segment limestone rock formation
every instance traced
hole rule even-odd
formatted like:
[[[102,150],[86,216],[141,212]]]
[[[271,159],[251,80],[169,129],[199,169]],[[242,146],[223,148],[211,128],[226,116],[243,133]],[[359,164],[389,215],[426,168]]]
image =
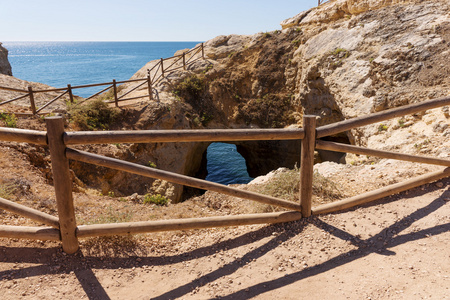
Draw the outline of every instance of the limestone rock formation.
[[[441,0],[427,1],[335,0],[301,13],[292,18],[282,22],[282,30],[246,36],[233,35],[217,37],[205,43],[205,60],[200,60],[186,68],[168,73],[163,80],[153,85],[159,92],[159,106],[169,107],[162,119],[169,116],[170,122],[165,123],[155,119],[151,122],[140,121],[142,129],[205,128],[268,128],[294,126],[302,126],[302,115],[307,114],[317,115],[319,126],[407,104],[449,95],[450,67],[448,60],[450,49],[450,10],[448,1]],[[448,109],[437,110],[360,128],[328,138],[337,141],[411,153],[427,151],[441,157],[450,156]],[[130,146],[127,151],[141,154],[139,161],[155,160],[157,165],[188,175],[205,174],[205,153],[208,143],[191,143],[187,145],[145,145]],[[300,149],[298,142],[238,142],[236,147],[246,160],[250,175],[255,177],[281,167],[291,167],[299,163]],[[181,84],[195,92],[186,98],[174,93]],[[158,62],[153,60],[137,72],[134,77],[144,77],[148,69]],[[147,91],[144,87],[129,96],[141,95]],[[323,160],[331,153],[320,153]],[[334,161],[342,161],[342,157],[333,157]],[[359,158],[350,156],[346,162]]]
[[[2,46],[2,43],[0,43],[0,74],[4,74],[7,75],[12,76],[12,71],[11,66],[8,60],[8,50]]]

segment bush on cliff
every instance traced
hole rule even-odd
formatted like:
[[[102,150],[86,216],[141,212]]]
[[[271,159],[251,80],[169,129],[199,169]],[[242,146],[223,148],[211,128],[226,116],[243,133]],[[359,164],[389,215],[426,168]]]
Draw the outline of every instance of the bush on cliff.
[[[204,77],[193,74],[184,78],[185,79],[173,87],[172,93],[178,98],[182,101],[191,105],[195,112],[192,119],[194,124],[200,124],[200,123],[204,126],[206,126],[208,122],[212,120],[213,116],[217,114],[216,110],[213,105],[211,97],[208,90],[208,83]]]
[[[239,113],[238,117],[247,124],[256,124],[262,127],[266,127],[281,128],[295,122],[292,116],[291,96],[282,94],[268,94],[261,98],[251,99],[239,104]]]
[[[115,121],[119,114],[119,111],[115,108],[109,107],[107,103],[104,102],[100,99],[94,100],[85,105],[78,105],[74,104],[68,105],[68,112],[70,117],[70,121],[81,130],[107,130],[111,124]]]

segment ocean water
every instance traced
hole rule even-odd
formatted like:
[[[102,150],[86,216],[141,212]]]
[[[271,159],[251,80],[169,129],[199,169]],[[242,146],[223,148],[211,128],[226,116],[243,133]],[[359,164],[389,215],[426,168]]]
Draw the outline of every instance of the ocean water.
[[[12,68],[13,76],[25,80],[43,83],[57,88],[66,87],[69,83],[73,86],[96,83],[110,82],[114,79],[119,81],[128,79],[149,61],[161,58],[171,57],[177,50],[195,47],[199,42],[3,42],[3,46],[9,51],[8,57]],[[208,180],[224,184],[246,183],[251,180],[247,172],[244,159],[236,150],[234,145],[223,143],[212,143],[207,151],[207,158]],[[92,88],[75,90],[77,95],[85,97],[90,96],[105,87]]]
[[[208,175],[205,179],[222,184],[241,184],[250,182],[253,179],[248,174],[244,158],[236,151],[236,145],[224,143],[212,143],[207,150],[207,165]]]
[[[110,82],[114,79],[119,81],[128,79],[149,61],[173,56],[177,50],[195,47],[200,42],[3,42],[3,46],[9,51],[8,57],[12,68],[13,76],[25,80],[39,82],[58,88],[65,87],[69,84],[73,86],[96,83]],[[76,90],[76,94],[83,97],[87,97],[104,88],[103,86],[93,88]]]

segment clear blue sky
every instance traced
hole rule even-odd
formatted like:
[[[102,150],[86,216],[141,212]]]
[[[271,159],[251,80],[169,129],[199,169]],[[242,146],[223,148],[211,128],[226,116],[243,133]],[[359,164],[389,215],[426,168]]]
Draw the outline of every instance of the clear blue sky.
[[[281,29],[280,22],[316,5],[318,0],[283,0],[279,1],[267,0],[215,0],[211,1],[201,0],[73,0],[0,0],[0,42],[11,41],[204,41],[219,35],[236,34],[250,34]]]

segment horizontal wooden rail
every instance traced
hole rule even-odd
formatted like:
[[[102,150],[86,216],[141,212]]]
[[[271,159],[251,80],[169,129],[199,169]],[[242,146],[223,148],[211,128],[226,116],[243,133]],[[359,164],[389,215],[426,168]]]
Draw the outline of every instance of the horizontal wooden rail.
[[[200,52],[202,50],[203,44],[203,42],[200,46],[196,47],[193,48],[185,52],[185,54],[188,54],[195,51],[196,52],[192,55],[196,55],[195,54]]]
[[[392,195],[435,181],[445,178],[450,176],[450,168],[445,168],[445,169],[427,174],[407,180],[407,181],[394,184],[372,191],[362,194],[346,199],[322,205],[312,209],[312,214],[315,215],[329,213],[350,208],[359,205],[383,198]]]
[[[443,98],[435,99],[418,103],[412,104],[375,113],[365,116],[358,117],[327,125],[322,126],[317,128],[317,133],[316,137],[319,138],[332,135],[349,130],[354,128],[372,124],[394,118],[416,113],[430,109],[441,107],[446,105],[450,105],[450,97],[445,97]]]
[[[46,132],[42,131],[28,130],[24,129],[8,128],[0,127],[0,140],[2,141],[19,142],[23,142],[42,145],[47,145],[47,137]]]
[[[165,180],[174,183],[192,187],[205,190],[208,190],[236,197],[242,198],[285,208],[292,210],[300,210],[300,205],[292,202],[281,199],[239,189],[208,181],[174,173],[119,160],[73,149],[67,148],[66,153],[67,158],[87,163],[127,172],[152,178]]]
[[[95,87],[107,85],[111,85],[114,83],[112,82],[108,82],[104,83],[88,84],[86,85],[72,86],[72,89],[76,89],[85,88]]]
[[[2,105],[12,102],[25,98],[29,96],[28,92],[27,94],[21,96],[8,100],[6,100],[0,103],[0,105]]]
[[[116,84],[120,84],[134,82],[145,81],[148,79],[146,78],[140,78],[136,79],[133,79],[121,81],[116,81]]]
[[[93,87],[108,85],[112,85],[114,83],[112,82],[107,82],[103,83],[96,83],[92,84],[75,86],[71,86],[72,89],[77,89]],[[65,87],[63,88],[44,89],[40,90],[33,90],[34,94],[35,93],[52,92],[65,91],[69,88]],[[137,79],[133,79],[120,81],[116,81],[116,84],[120,84],[132,82],[143,81],[148,80],[145,78],[141,78]],[[23,91],[27,93],[29,92],[27,91]]]
[[[28,93],[28,90],[19,89],[15,88],[0,86],[1,91],[2,90],[5,90],[19,92]]]
[[[47,240],[60,241],[60,233],[58,229],[49,227],[38,227],[18,226],[4,225],[0,225],[0,237],[11,238],[33,239],[36,240]]]
[[[327,150],[348,153],[373,156],[391,159],[394,159],[413,162],[430,164],[439,165],[450,167],[450,160],[421,156],[398,153],[388,151],[371,149],[350,145],[332,142],[317,140],[315,149]]]
[[[294,221],[301,219],[301,213],[296,211],[281,212],[239,215],[212,217],[167,220],[119,223],[84,225],[77,226],[77,238],[83,238],[97,236],[120,235],[166,231],[181,230],[197,229],[217,227],[236,226],[259,224],[270,224]]]
[[[65,145],[88,144],[125,143],[145,143],[168,142],[182,142],[205,141],[209,142],[226,141],[241,141],[264,140],[295,140],[304,138],[304,131],[301,127],[297,129],[243,129],[191,130],[151,130],[129,131],[111,131],[105,132],[101,131],[89,132],[66,132],[64,138]]]
[[[0,198],[0,208],[8,211],[22,216],[27,217],[35,221],[51,226],[55,228],[59,228],[59,220],[58,218],[40,211],[36,210],[14,202],[10,201],[6,199]]]
[[[37,90],[33,90],[33,93],[37,93],[54,92],[58,92],[67,90],[67,87],[63,87],[65,88],[57,88],[47,89]]]

